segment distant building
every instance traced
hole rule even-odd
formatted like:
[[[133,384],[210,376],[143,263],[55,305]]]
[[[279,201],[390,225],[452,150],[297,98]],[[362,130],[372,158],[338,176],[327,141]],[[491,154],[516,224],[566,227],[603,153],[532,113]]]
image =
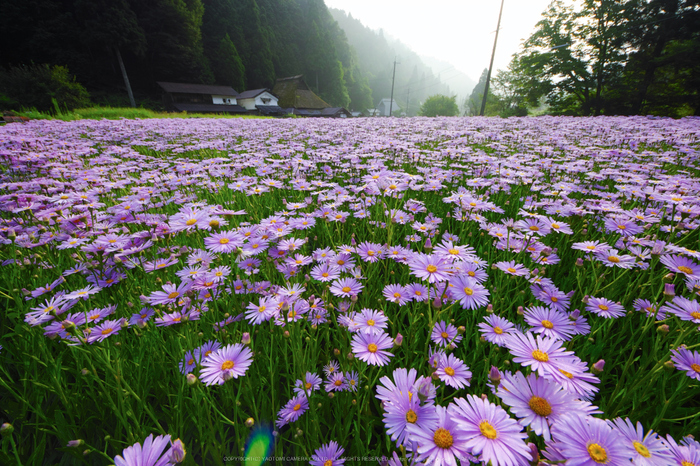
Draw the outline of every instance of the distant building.
[[[237,96],[238,104],[245,108],[247,110],[256,110],[258,106],[273,107],[277,107],[279,98],[268,89],[264,88],[260,89],[248,90],[241,93]]]
[[[303,110],[320,110],[332,107],[313,92],[309,88],[303,79],[303,74],[295,76],[277,79],[273,91],[279,98],[279,105],[285,108]]]
[[[381,100],[377,106],[378,111],[380,116],[390,116],[390,108],[392,113],[398,110],[402,110],[394,99],[392,105],[392,99],[386,98]]]
[[[212,112],[217,113],[247,113],[246,109],[239,105],[237,101],[239,93],[229,86],[223,86],[179,83],[163,82],[156,82],[163,90],[163,103],[167,111],[206,113]]]

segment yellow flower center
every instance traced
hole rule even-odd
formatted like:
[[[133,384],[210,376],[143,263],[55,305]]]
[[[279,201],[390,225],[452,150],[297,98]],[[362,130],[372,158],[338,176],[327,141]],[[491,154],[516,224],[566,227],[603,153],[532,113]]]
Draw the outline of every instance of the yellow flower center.
[[[487,438],[492,440],[498,437],[498,433],[494,426],[484,419],[479,425],[479,428],[483,436]]]
[[[434,434],[433,440],[437,447],[444,449],[450,448],[453,444],[453,438],[451,434],[447,429],[443,428],[438,428]]]
[[[459,253],[460,252],[456,249],[452,248],[448,250],[449,254],[454,255],[458,255]]]
[[[372,250],[368,250],[367,253],[368,256],[374,256],[375,252]]]
[[[101,331],[102,336],[103,335],[107,335],[112,332],[113,329],[111,328],[107,328]]]
[[[228,370],[233,368],[234,366],[234,362],[229,360],[228,360],[224,362],[221,367],[222,370]]]
[[[540,397],[532,396],[528,404],[531,409],[537,414],[541,416],[549,416],[552,411],[552,407],[546,399]]]
[[[376,344],[372,343],[370,343],[367,348],[369,352],[373,353],[377,352],[378,348]]]
[[[679,266],[678,269],[679,271],[685,273],[683,274],[688,274],[692,275],[693,274],[693,270],[688,267],[684,266]]]
[[[608,260],[613,263],[619,263],[620,261],[620,259],[616,256],[608,256]]]
[[[600,310],[605,311],[607,311],[609,309],[608,306],[607,306],[603,304],[599,304],[598,306]]]
[[[591,459],[597,463],[602,464],[607,463],[607,455],[606,451],[603,447],[595,443],[591,443],[587,448],[589,454]]]
[[[690,314],[693,319],[700,319],[700,312],[696,311],[695,312],[691,312]]]
[[[334,381],[334,385],[339,387],[340,386],[342,385],[342,380],[338,379]]]
[[[542,326],[548,329],[552,329],[554,326],[552,322],[548,320],[542,320],[541,322]]]
[[[618,229],[623,230],[627,229],[626,228],[626,226],[624,225],[618,225]]]
[[[558,298],[553,296],[553,297],[550,298],[551,301],[555,303],[558,302]]]
[[[345,293],[347,293],[351,291],[351,288],[347,286],[346,286],[342,288],[342,291]]]
[[[428,265],[426,269],[429,273],[435,273],[437,271],[437,267],[434,265]]]
[[[466,273],[468,274],[466,275],[469,275],[471,277],[475,277],[476,274],[474,273],[476,272],[470,271]]]
[[[494,333],[498,334],[499,335],[503,334],[503,330],[499,327],[498,326],[494,327]]]
[[[375,321],[372,319],[368,319],[370,320],[366,320],[368,321],[366,322],[368,326],[373,326],[375,325]]]
[[[528,228],[532,231],[539,231],[539,228],[535,225],[533,225]]]
[[[633,445],[635,449],[639,454],[645,458],[647,458],[651,457],[651,454],[647,448],[641,443],[637,441],[633,441]]]
[[[464,289],[464,293],[469,296],[473,295],[474,291],[470,288],[466,287]]]
[[[195,219],[190,219],[186,221],[186,225],[189,226],[193,225],[198,221]]]
[[[450,336],[445,332],[441,332],[441,337],[445,339],[446,339]]]
[[[515,273],[516,271],[516,269],[512,267],[508,267],[510,268],[507,268],[507,271],[511,273]]]
[[[556,223],[552,223],[551,226],[552,228],[559,229],[560,227],[560,225]]]
[[[416,423],[417,419],[417,414],[411,409],[410,408],[406,414],[405,418],[408,423]]]
[[[178,297],[180,292],[174,291],[168,295],[168,299],[174,299]]]
[[[338,261],[337,259],[337,264],[342,266],[343,265],[345,264],[345,261],[341,259],[339,259]]]
[[[333,466],[333,461],[331,459],[324,461],[324,466]]]
[[[534,350],[532,353],[532,357],[536,360],[540,362],[548,362],[549,358],[547,353],[540,350]]]
[[[398,299],[399,297],[400,299],[401,295],[399,292],[397,292],[393,294],[393,297]]]
[[[325,279],[326,278],[330,275],[326,272],[323,272],[322,275]]]
[[[306,390],[308,390],[312,388],[312,384],[310,382],[306,382],[305,385],[304,384]]]
[[[227,244],[229,243],[229,239],[227,238],[221,238],[219,241],[220,244]]]
[[[695,372],[700,373],[700,365],[695,363],[694,363],[690,366]]]
[[[446,367],[444,370],[445,373],[449,376],[454,376],[455,372],[455,370],[454,369],[450,367]]]

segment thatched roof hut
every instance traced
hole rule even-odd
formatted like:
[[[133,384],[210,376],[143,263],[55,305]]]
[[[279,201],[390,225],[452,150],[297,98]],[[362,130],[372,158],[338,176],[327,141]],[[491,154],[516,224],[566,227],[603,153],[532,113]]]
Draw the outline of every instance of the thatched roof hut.
[[[332,107],[311,91],[303,79],[303,75],[295,76],[277,79],[272,92],[279,97],[278,105],[284,108],[307,109],[320,109]]]

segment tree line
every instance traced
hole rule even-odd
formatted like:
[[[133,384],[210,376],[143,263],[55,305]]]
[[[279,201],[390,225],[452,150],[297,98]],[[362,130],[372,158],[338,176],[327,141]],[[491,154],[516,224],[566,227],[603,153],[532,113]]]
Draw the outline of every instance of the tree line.
[[[6,0],[0,3],[0,28],[11,46],[5,47],[0,62],[5,69],[33,64],[66,66],[89,91],[95,103],[122,105],[128,102],[122,66],[140,103],[157,105],[157,81],[228,85],[239,91],[258,88],[273,88],[276,78],[303,74],[311,89],[331,105],[362,110],[373,107],[372,90],[344,33],[330,14],[322,0]]]
[[[700,0],[580,0],[573,5],[557,0],[553,0],[543,14],[534,33],[523,43],[521,51],[514,56],[507,70],[500,71],[494,80],[495,90],[491,112],[517,114],[524,109],[538,107],[551,114],[580,115],[622,115],[649,114],[673,116],[700,115]]]

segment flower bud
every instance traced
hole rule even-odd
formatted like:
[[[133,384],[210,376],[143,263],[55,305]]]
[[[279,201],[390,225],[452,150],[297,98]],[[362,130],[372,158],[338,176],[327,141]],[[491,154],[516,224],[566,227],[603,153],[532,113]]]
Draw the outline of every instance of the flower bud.
[[[675,288],[674,284],[670,283],[665,283],[664,285],[664,289],[663,293],[665,298],[668,300],[672,300],[675,296]]]
[[[424,248],[429,250],[433,248],[430,238],[428,237],[425,242],[424,244]]]
[[[440,298],[438,297],[437,297],[433,300],[432,304],[434,308],[438,309],[442,307],[442,302]]]
[[[517,314],[522,316],[523,314],[524,316],[524,310],[523,306],[518,306],[517,309]]]
[[[580,315],[580,310],[578,309],[576,309],[570,313],[569,314],[569,319],[572,320],[577,320]]]
[[[667,324],[663,324],[658,327],[657,328],[656,330],[658,334],[665,335],[669,333],[670,329],[668,325]]]
[[[579,267],[583,267],[584,263],[582,258],[577,258],[575,264],[575,266]]]
[[[667,273],[663,278],[664,283],[668,283],[672,282],[675,276],[675,274],[673,273]]]
[[[188,386],[190,386],[194,385],[197,381],[198,380],[195,374],[191,373],[187,374],[186,378]]]
[[[593,364],[592,369],[593,372],[598,374],[603,372],[605,362],[602,358],[595,363]]]
[[[458,334],[462,335],[465,334],[466,330],[466,327],[464,326],[460,326],[457,328]]]
[[[245,332],[242,334],[241,343],[245,345],[249,345],[251,342],[251,337],[249,332]]]
[[[529,442],[527,445],[530,451],[531,456],[532,460],[531,459],[532,463],[538,463],[540,458],[539,456],[539,452],[537,446],[533,443]]]
[[[180,439],[176,439],[176,440],[172,442],[171,447],[169,458],[170,463],[173,464],[180,463],[184,461],[186,454],[184,443]]]
[[[492,304],[488,304],[486,310],[487,313],[492,314],[494,312]]]
[[[84,442],[82,439],[79,439],[75,440],[71,440],[67,443],[66,447],[69,448],[76,448],[81,446],[85,443]]]
[[[286,330],[283,333],[284,338],[289,338],[290,336],[290,332]]]
[[[672,370],[676,368],[675,367],[673,360],[669,360],[664,363],[664,368],[668,370]]]
[[[245,426],[249,428],[253,427],[255,422],[254,423],[254,419],[252,417],[248,417],[245,422]]]
[[[353,352],[351,351],[349,352],[348,352],[346,356],[347,360],[352,361],[355,359],[355,356]]]
[[[499,370],[495,366],[491,366],[491,368],[489,372],[489,378],[493,384],[497,387],[500,383],[501,379],[501,374]]]
[[[84,368],[81,371],[81,375],[85,376],[89,374],[90,373],[88,369]]]
[[[402,344],[403,340],[403,336],[399,333],[398,332],[393,342],[395,347],[400,347]]]
[[[352,303],[356,303],[358,300],[358,296],[356,294],[352,294],[351,297],[351,301]]]
[[[9,423],[3,423],[0,427],[0,434],[3,438],[4,437],[11,435],[14,431],[14,427]]]

